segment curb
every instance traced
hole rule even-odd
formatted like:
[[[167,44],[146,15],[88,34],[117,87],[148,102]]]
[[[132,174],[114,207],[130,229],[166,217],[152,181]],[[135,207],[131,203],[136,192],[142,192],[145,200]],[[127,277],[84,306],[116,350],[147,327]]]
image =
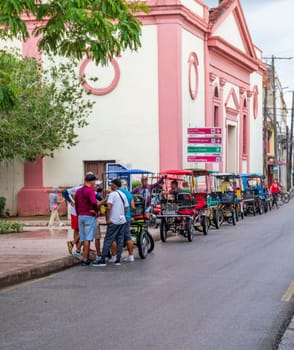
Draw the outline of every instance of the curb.
[[[80,264],[80,261],[73,256],[69,256],[62,258],[51,261],[34,266],[10,272],[5,273],[4,275],[0,276],[0,290],[16,284],[43,277],[51,274],[57,272],[64,270],[76,265]],[[153,237],[155,242],[160,240],[160,235],[158,232],[151,230],[152,237]]]
[[[17,284],[30,280],[43,277],[55,272],[57,272],[69,268],[81,262],[72,256],[67,257],[63,258],[44,263],[40,264],[39,265],[17,270],[12,272],[5,273],[4,275],[0,277],[0,289],[1,289]]]

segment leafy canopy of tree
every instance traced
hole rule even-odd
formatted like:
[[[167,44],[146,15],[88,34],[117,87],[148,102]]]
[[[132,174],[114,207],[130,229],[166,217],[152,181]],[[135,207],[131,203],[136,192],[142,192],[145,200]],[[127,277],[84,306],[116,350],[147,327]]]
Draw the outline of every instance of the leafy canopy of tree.
[[[140,23],[133,15],[139,11],[147,12],[148,8],[144,2],[140,1],[114,0],[50,0],[46,1],[28,0],[0,0],[0,26],[3,26],[0,32],[0,36],[9,37],[18,37],[24,40],[28,38],[29,34],[24,20],[22,15],[34,16],[38,22],[37,26],[33,32],[33,35],[42,35],[39,44],[39,48],[45,52],[81,59],[84,53],[93,58],[96,63],[107,64],[108,59],[120,54],[122,50],[128,49],[137,50],[140,45],[140,40],[141,28]]]
[[[67,60],[56,65],[50,64],[48,70],[43,69],[40,75],[41,68],[34,58],[24,58],[20,55],[6,51],[0,51],[0,84],[7,87],[7,90],[13,92],[15,99],[13,106],[0,111],[0,161],[12,159],[18,157],[24,160],[33,160],[38,156],[53,156],[53,151],[61,147],[69,148],[78,143],[76,128],[87,126],[87,119],[91,112],[93,103],[85,98],[85,93],[79,81],[76,77],[75,65]]]

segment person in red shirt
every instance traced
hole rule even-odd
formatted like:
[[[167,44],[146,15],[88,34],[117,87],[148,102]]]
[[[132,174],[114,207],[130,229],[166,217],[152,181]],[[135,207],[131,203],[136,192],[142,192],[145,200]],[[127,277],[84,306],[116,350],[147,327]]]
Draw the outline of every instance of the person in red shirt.
[[[78,217],[80,240],[83,244],[83,257],[82,266],[91,265],[92,262],[89,260],[89,256],[90,242],[94,240],[96,228],[96,221],[98,210],[98,206],[96,197],[94,189],[95,187],[95,182],[97,179],[94,175],[88,174],[85,178],[85,182],[84,186],[79,189],[76,193],[75,198],[75,205]]]
[[[272,195],[273,199],[272,207],[274,207],[275,204],[277,209],[278,208],[279,208],[277,200],[278,198],[278,194],[280,191],[280,186],[277,179],[274,179],[272,184],[270,188],[270,194]]]

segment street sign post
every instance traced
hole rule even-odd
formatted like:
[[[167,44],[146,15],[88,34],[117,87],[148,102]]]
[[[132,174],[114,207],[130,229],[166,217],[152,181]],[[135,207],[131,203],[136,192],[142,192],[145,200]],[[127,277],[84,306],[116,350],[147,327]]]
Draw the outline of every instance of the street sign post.
[[[222,147],[220,146],[188,146],[188,153],[205,153],[214,154],[218,154],[222,152]]]
[[[210,128],[188,128],[188,134],[193,135],[221,135],[222,133],[222,129],[219,127],[214,127]]]
[[[188,137],[188,143],[191,144],[214,144],[221,145],[222,143],[222,138],[220,137]]]
[[[222,162],[222,156],[218,155],[198,155],[196,156],[188,156],[188,162],[199,162],[214,163],[218,163]]]

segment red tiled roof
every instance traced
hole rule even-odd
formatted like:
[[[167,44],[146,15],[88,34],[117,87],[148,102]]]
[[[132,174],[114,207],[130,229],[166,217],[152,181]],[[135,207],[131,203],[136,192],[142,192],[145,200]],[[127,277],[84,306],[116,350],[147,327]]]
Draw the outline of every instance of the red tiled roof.
[[[236,0],[224,0],[215,8],[211,8],[209,11],[209,19],[212,24],[216,23],[217,21],[221,16],[231,5]]]

